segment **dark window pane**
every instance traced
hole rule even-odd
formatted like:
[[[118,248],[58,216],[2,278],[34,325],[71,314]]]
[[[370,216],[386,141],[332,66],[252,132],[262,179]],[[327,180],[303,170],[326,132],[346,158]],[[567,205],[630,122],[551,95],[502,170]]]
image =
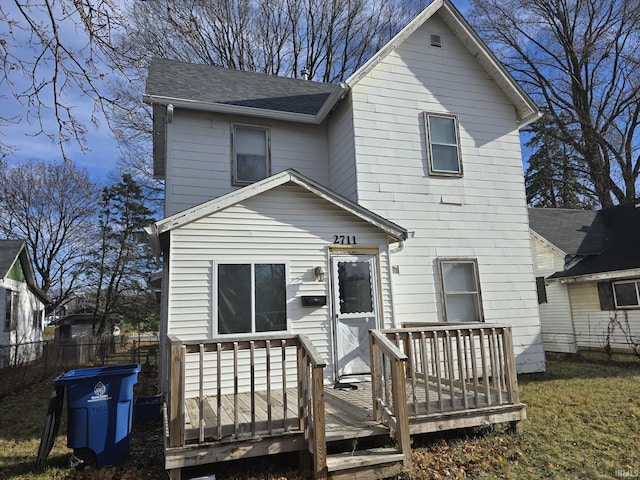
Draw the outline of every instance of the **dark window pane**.
[[[447,321],[452,322],[475,322],[481,320],[477,302],[477,295],[473,294],[448,294],[446,297],[446,305]]]
[[[468,262],[464,263],[444,262],[442,266],[444,289],[446,293],[453,292],[477,292],[474,264]]]
[[[441,144],[457,144],[455,125],[455,120],[452,118],[444,118],[431,116],[429,119],[429,125],[431,142]]]
[[[442,145],[432,144],[432,169],[438,171],[455,172],[459,172],[458,151],[456,146]]]
[[[245,264],[226,264],[218,266],[218,334],[241,333],[251,333],[251,310],[252,306],[251,297],[251,265]]]
[[[362,262],[338,262],[338,284],[340,300],[340,312],[344,314],[347,313],[361,313],[373,311],[373,304],[370,266],[369,262],[364,261]]]
[[[259,128],[244,127],[236,126],[235,129],[234,141],[236,180],[242,182],[254,182],[266,178],[268,174],[267,169],[267,131]]]
[[[255,308],[256,330],[258,332],[286,330],[286,297],[285,264],[255,264]]]
[[[237,180],[243,182],[255,182],[263,179],[267,177],[266,166],[266,156],[248,155],[237,154],[237,163],[236,167],[237,171]]]
[[[638,298],[636,292],[636,286],[635,282],[628,282],[624,283],[618,283],[614,284],[616,303],[619,306],[638,306]]]

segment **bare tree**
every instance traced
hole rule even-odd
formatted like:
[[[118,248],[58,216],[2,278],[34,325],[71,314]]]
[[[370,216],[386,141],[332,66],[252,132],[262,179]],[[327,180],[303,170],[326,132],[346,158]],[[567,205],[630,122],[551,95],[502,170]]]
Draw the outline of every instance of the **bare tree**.
[[[126,34],[120,37],[120,49],[130,52],[135,61],[129,64],[130,71],[137,72],[138,80],[117,85],[118,98],[130,98],[129,107],[121,110],[119,118],[115,120],[117,138],[131,140],[127,146],[137,153],[125,155],[121,164],[129,172],[139,171],[142,164],[151,165],[151,117],[140,102],[148,63],[153,56],[298,78],[305,69],[310,79],[327,82],[337,82],[346,79],[421,10],[426,2],[422,0],[151,0],[130,4]],[[143,137],[133,132],[144,132]],[[140,151],[148,152],[141,158]]]
[[[62,156],[69,164],[68,145],[75,142],[85,153],[89,148],[86,141],[87,120],[81,118],[77,105],[80,99],[87,99],[95,105],[88,121],[97,126],[118,104],[118,98],[108,91],[107,83],[114,74],[124,72],[119,67],[128,52],[114,49],[114,36],[122,24],[120,9],[121,2],[117,0],[8,0],[0,3],[0,56],[2,63],[0,70],[0,84],[4,93],[0,97],[3,107],[0,116],[0,126],[14,123],[30,127],[29,135],[44,135],[51,139],[52,143],[59,146]],[[0,138],[0,158],[12,150],[11,139]],[[54,119],[52,126],[47,122],[52,114]]]
[[[590,186],[603,207],[634,201],[637,195],[638,175],[640,171],[638,125],[640,113],[640,9],[637,0],[606,0],[596,2],[589,0],[473,0],[469,17],[479,32],[496,50],[500,58],[523,86],[545,110],[550,123],[542,127],[558,141],[566,143],[575,151],[588,174]]]
[[[91,197],[96,197],[95,188],[90,182],[86,171],[74,169],[70,174],[69,167],[62,164],[25,162],[12,167],[0,166],[0,235],[10,238],[25,239],[40,287],[44,293],[60,302],[68,297],[83,274],[83,263],[93,242],[88,234],[92,229],[97,206]],[[78,188],[77,180],[83,183],[83,188]]]

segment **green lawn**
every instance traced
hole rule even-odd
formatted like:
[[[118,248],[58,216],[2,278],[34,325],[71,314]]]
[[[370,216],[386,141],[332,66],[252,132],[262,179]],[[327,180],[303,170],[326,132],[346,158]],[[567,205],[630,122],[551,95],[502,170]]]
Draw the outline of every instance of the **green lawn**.
[[[546,373],[520,377],[520,397],[528,406],[528,416],[521,434],[511,434],[501,427],[494,427],[487,430],[449,434],[446,438],[430,436],[414,439],[414,466],[403,475],[402,479],[497,478],[517,479],[560,478],[615,479],[640,477],[640,366],[587,362],[571,359],[549,359]],[[51,388],[51,378],[22,392],[0,399],[0,479],[93,479],[112,480],[164,478],[161,467],[161,452],[158,429],[141,429],[135,426],[132,441],[132,462],[125,466],[96,472],[90,469],[78,471],[67,468],[71,452],[65,445],[66,426],[64,422],[44,471],[35,471],[35,460]],[[304,476],[298,473],[280,472],[272,466],[270,474],[265,473],[265,464],[253,460],[250,473],[245,465],[225,474],[219,466],[211,468],[218,478],[295,480]]]

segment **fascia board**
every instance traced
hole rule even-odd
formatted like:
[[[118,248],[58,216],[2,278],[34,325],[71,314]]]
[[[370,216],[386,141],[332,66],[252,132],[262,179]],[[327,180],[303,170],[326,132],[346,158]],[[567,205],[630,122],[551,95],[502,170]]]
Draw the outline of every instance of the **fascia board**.
[[[364,77],[391,52],[397,48],[401,44],[434,14],[444,4],[444,0],[435,0],[430,4],[377,52],[344,82],[351,87],[355,85]]]
[[[522,88],[493,53],[449,0],[443,0],[442,17],[458,37],[471,51],[500,87],[508,98],[517,106],[518,119],[518,127],[520,128],[536,120],[542,116],[541,112],[533,100]]]
[[[152,236],[158,237],[164,233],[174,229],[198,219],[229,207],[249,198],[289,182],[296,184],[344,210],[379,228],[397,241],[404,241],[408,235],[406,230],[359,205],[343,197],[338,196],[325,187],[299,175],[293,171],[287,170],[213,200],[179,213],[175,214],[155,223],[147,232]]]
[[[274,120],[282,120],[290,122],[317,124],[321,123],[323,119],[319,114],[313,115],[308,115],[304,113],[286,112],[278,110],[268,110],[263,108],[247,107],[240,105],[231,105],[224,103],[215,103],[203,102],[181,98],[166,97],[162,96],[144,94],[143,101],[150,105],[173,105],[174,108],[181,108],[234,115],[239,115],[250,117],[268,118]],[[339,90],[339,97],[334,100],[334,104],[343,96],[343,91]],[[325,107],[328,100],[332,98],[335,94],[331,94],[320,111],[321,113]],[[328,111],[324,113],[325,115],[331,110],[328,106]]]
[[[612,280],[633,278],[640,277],[640,268],[633,269],[612,271],[567,277],[549,278],[545,279],[549,283],[557,283],[564,284],[584,282],[591,282],[607,280]]]
[[[551,249],[555,253],[563,258],[567,256],[567,253],[552,243],[532,229],[529,229],[531,235],[537,239],[546,246]]]
[[[198,219],[229,207],[245,199],[269,190],[275,187],[283,184],[289,181],[290,173],[286,171],[267,178],[261,181],[246,186],[215,199],[209,201],[184,211],[177,213],[155,223],[156,232],[159,236],[166,231],[174,229]]]

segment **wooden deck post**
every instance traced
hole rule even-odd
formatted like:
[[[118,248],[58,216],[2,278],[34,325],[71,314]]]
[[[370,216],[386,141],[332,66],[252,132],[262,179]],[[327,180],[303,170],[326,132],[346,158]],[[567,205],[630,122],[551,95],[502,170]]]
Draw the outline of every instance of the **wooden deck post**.
[[[320,480],[327,478],[327,459],[325,423],[325,407],[323,369],[315,366],[312,370],[312,395],[313,419],[314,423],[313,434],[314,451],[313,460],[313,468],[314,478]]]
[[[169,425],[169,446],[174,447],[182,446],[184,442],[184,381],[185,349],[179,340],[169,335],[167,340],[170,344],[169,374],[168,409],[169,417],[168,421]]]
[[[185,364],[185,348],[178,339],[168,334],[167,340],[169,347],[170,356],[169,361],[169,386],[167,398],[168,426],[169,430],[168,441],[170,447],[176,447],[184,445],[184,404],[185,380],[183,375]],[[169,478],[172,480],[181,480],[181,468],[176,468],[168,471]]]
[[[396,359],[392,361],[391,371],[392,373],[392,393],[397,425],[396,436],[396,440],[399,450],[404,456],[403,464],[407,468],[411,463],[411,446],[408,411],[404,362]]]

